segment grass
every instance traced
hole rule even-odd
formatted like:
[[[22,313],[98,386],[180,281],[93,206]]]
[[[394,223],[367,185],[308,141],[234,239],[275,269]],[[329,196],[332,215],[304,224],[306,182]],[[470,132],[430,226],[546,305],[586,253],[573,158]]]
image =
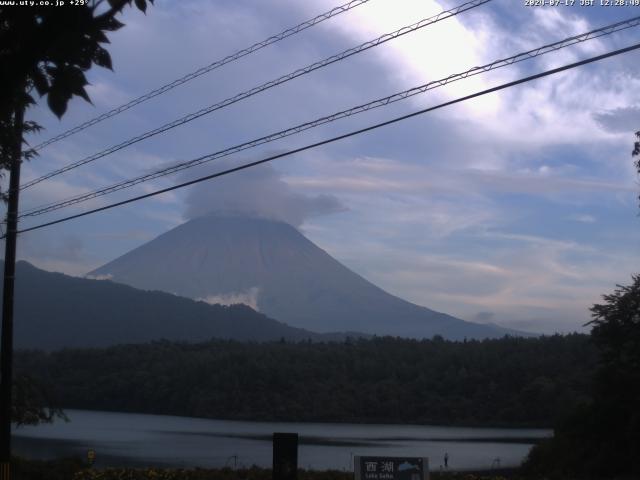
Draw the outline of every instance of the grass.
[[[254,467],[247,469],[235,469],[228,468],[210,469],[132,468],[109,468],[103,469],[89,468],[85,461],[73,458],[48,461],[30,460],[14,458],[12,464],[12,480],[272,480],[272,469]],[[521,478],[515,469],[508,469],[491,472],[431,472],[431,480],[515,480]],[[336,471],[326,471],[298,470],[298,480],[353,480],[352,472]]]

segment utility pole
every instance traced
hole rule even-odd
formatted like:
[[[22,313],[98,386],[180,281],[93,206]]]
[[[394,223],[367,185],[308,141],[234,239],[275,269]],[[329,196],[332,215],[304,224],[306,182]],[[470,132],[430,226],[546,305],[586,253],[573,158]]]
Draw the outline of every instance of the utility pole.
[[[20,105],[15,108],[13,128],[14,132],[14,143],[10,161],[10,174],[7,209],[7,228],[5,240],[4,279],[3,291],[2,326],[0,344],[0,480],[10,480],[12,387],[13,331],[14,291],[19,192],[20,186],[20,172],[22,152],[22,138],[24,114],[24,106]]]

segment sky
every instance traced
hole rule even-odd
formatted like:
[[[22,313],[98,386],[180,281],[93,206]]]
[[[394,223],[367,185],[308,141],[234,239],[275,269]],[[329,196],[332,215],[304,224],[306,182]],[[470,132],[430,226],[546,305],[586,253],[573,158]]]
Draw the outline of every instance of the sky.
[[[80,276],[191,218],[210,211],[247,213],[289,222],[335,258],[380,287],[409,301],[462,318],[542,333],[586,331],[590,306],[640,270],[639,186],[631,155],[635,130],[640,129],[640,64],[637,51],[417,116],[403,122],[277,160],[271,164],[19,236],[19,257],[45,269]],[[23,191],[21,208],[36,207],[212,152],[508,56],[640,14],[640,7],[562,6],[529,7],[519,0],[496,0],[291,81]],[[129,8],[123,16],[124,28],[109,35],[114,72],[96,67],[89,72],[91,104],[75,98],[61,121],[40,104],[26,114],[46,128],[29,139],[35,144],[177,78],[338,5],[332,1],[254,0],[158,0],[145,14]],[[462,3],[430,0],[374,0],[199,78],[98,125],[43,149],[40,156],[22,167],[25,181],[292,71]],[[638,42],[640,26],[442,87],[397,103],[333,123],[90,202],[21,222],[24,228],[312,143],[526,76]]]

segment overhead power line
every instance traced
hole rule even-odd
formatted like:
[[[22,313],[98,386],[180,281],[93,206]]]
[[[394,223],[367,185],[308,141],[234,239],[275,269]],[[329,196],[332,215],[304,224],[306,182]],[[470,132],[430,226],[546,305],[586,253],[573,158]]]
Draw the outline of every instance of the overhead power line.
[[[614,33],[618,31],[640,25],[640,16],[609,25],[502,59],[436,80],[427,83],[410,89],[341,111],[265,136],[206,155],[146,174],[119,182],[118,183],[43,206],[36,207],[26,210],[20,214],[19,218],[41,215],[56,210],[115,192],[148,181],[168,175],[264,144],[302,132],[306,130],[344,118],[361,113],[405,99],[465,78],[530,59],[582,42]]]
[[[33,150],[40,150],[51,144],[75,134],[92,126],[173,89],[198,77],[280,41],[303,31],[324,21],[348,11],[366,3],[371,0],[352,0],[288,29],[236,52],[151,91],[113,109],[49,139],[35,146]]]
[[[635,50],[640,48],[640,43],[549,70],[506,83],[430,107],[341,135],[285,152],[271,156],[186,182],[97,208],[84,212],[19,230],[18,233],[23,233],[50,226],[138,201],[192,185],[208,180],[224,176],[239,171],[257,166],[275,160],[364,133],[439,109],[476,98],[484,95],[522,84],[551,75]]]
[[[25,189],[43,181],[104,157],[134,144],[187,123],[218,110],[222,109],[264,91],[289,81],[350,57],[399,37],[472,9],[491,1],[492,0],[471,0],[456,7],[397,30],[344,51],[270,81],[187,115],[99,152],[83,159],[77,161],[23,184],[20,189]]]

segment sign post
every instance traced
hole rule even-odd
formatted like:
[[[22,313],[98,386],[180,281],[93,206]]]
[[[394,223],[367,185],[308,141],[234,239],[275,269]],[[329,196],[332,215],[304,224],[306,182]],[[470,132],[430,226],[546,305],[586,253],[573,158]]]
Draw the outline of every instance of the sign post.
[[[273,465],[272,476],[273,480],[297,480],[298,456],[298,433],[273,433]]]
[[[355,480],[429,480],[429,467],[428,458],[416,457],[386,457],[354,456],[354,474]]]
[[[96,454],[95,450],[91,449],[90,448],[87,452],[87,458],[89,466],[90,467],[92,467],[95,461],[96,455]]]

